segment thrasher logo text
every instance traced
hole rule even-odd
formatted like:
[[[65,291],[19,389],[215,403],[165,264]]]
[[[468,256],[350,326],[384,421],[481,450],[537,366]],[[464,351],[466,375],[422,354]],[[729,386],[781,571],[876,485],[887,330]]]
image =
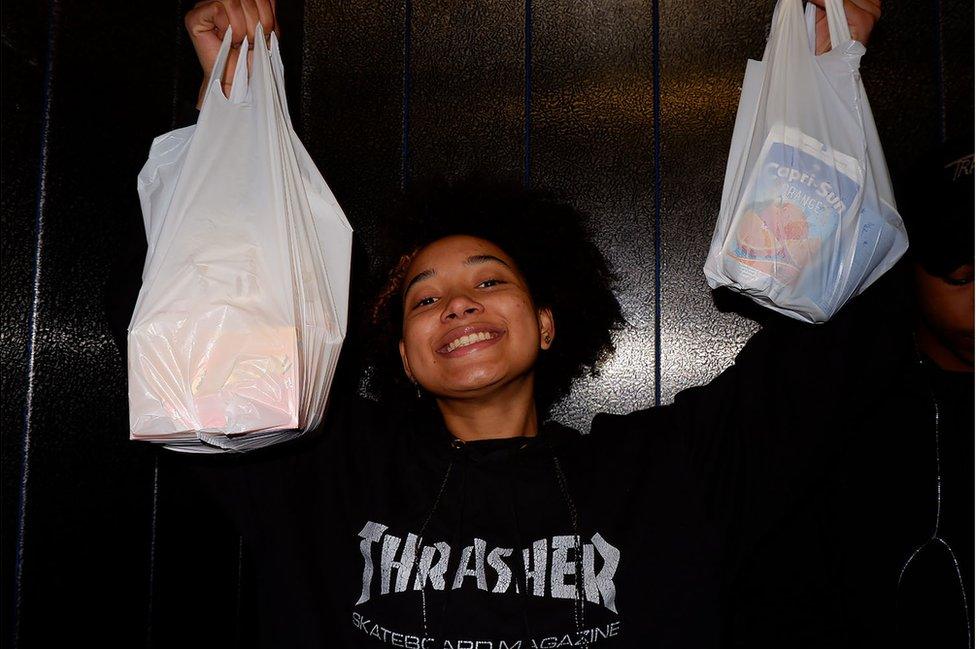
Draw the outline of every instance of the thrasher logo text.
[[[387,533],[387,525],[368,521],[359,533],[363,562],[362,591],[356,605],[363,604],[375,596],[429,588],[437,590],[471,588],[493,593],[520,593],[519,581],[524,570],[526,587],[532,596],[571,599],[576,597],[576,544],[573,535],[554,536],[533,541],[528,548],[520,548],[521,566],[516,565],[517,556],[515,548],[489,547],[485,540],[477,538],[459,550],[442,541],[426,544],[416,534],[408,533],[406,539]],[[620,552],[597,532],[586,542],[581,538],[583,585],[583,596],[587,601],[601,605],[616,613],[614,576],[619,564]]]

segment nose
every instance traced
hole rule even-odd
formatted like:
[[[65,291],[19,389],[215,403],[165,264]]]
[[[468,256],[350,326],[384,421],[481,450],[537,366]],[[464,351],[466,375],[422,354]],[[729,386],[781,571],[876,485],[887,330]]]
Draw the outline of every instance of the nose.
[[[444,310],[442,314],[442,320],[447,321],[454,320],[483,312],[484,308],[480,303],[462,292],[454,295],[446,302]]]

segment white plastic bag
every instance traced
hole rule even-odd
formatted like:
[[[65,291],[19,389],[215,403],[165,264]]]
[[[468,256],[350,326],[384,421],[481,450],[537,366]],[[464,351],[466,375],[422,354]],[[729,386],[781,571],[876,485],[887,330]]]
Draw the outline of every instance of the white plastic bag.
[[[725,286],[747,295],[760,304],[794,318],[810,322],[825,322],[855,294],[860,293],[897,262],[909,245],[904,226],[898,214],[880,141],[858,70],[865,46],[851,39],[841,0],[827,0],[826,7],[832,50],[817,57],[814,53],[814,5],[808,5],[805,18],[801,0],[778,0],[762,62],[748,61],[729,154],[720,210],[704,270],[710,288]]]
[[[273,33],[269,50],[258,24],[250,79],[246,68],[247,40],[241,47],[230,96],[225,98],[220,83],[230,50],[232,33],[227,31],[207,89],[197,125],[156,138],[138,182],[148,246],[142,286],[128,331],[130,439],[162,443],[176,451],[213,452],[254,449],[295,437],[315,427],[322,417],[347,323],[352,230],[340,207],[295,133],[288,114],[279,48]]]

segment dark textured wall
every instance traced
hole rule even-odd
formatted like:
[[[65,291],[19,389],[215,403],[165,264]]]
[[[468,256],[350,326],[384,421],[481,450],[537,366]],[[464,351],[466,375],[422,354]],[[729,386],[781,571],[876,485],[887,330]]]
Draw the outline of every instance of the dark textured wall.
[[[279,1],[292,110],[304,140],[358,232],[355,266],[362,279],[375,272],[376,226],[403,186],[419,178],[484,169],[546,186],[593,215],[600,244],[622,276],[621,300],[632,327],[620,335],[617,355],[598,378],[582,381],[559,410],[561,420],[585,429],[596,410],[624,411],[670,401],[678,390],[708,380],[729,364],[756,324],[716,308],[700,270],[712,231],[745,59],[761,55],[773,3],[767,0],[727,3],[685,0],[592,3],[530,0],[341,3],[336,0]],[[3,472],[2,617],[5,645],[35,648],[82,640],[124,647],[247,646],[253,620],[247,551],[229,525],[195,494],[181,457],[127,441],[124,364],[108,321],[131,307],[145,249],[134,181],[153,137],[175,126],[194,96],[199,77],[181,22],[187,2],[121,3],[49,1],[3,6],[2,311]],[[971,133],[973,109],[973,4],[942,0],[888,3],[861,68],[893,173],[897,174],[918,149],[945,136]],[[355,375],[353,339],[344,372]],[[354,299],[361,300],[367,281],[356,282]]]

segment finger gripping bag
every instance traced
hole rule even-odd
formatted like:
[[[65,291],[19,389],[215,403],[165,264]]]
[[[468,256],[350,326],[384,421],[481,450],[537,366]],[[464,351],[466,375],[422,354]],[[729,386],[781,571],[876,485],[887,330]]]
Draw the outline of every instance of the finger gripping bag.
[[[278,42],[272,33],[269,47],[258,24],[250,77],[247,68],[248,40],[242,44],[230,94],[224,97],[220,82],[231,49],[231,30],[225,35],[205,96],[197,124],[156,138],[137,182],[149,245],[141,289],[128,330],[130,439],[162,443],[169,449],[196,452],[244,451],[291,439],[314,428],[321,421],[346,328],[352,231],[339,205],[295,133],[288,114]]]
[[[906,231],[896,208],[885,159],[858,69],[865,47],[851,38],[841,0],[828,0],[825,4],[832,47],[826,54],[814,55],[814,6],[808,4],[805,15],[801,0],[779,0],[775,7],[770,34],[762,61],[748,61],[731,143],[720,210],[704,270],[710,288],[728,287],[775,311],[803,321],[818,323],[828,320],[853,296],[859,294],[895,264],[908,247]]]

